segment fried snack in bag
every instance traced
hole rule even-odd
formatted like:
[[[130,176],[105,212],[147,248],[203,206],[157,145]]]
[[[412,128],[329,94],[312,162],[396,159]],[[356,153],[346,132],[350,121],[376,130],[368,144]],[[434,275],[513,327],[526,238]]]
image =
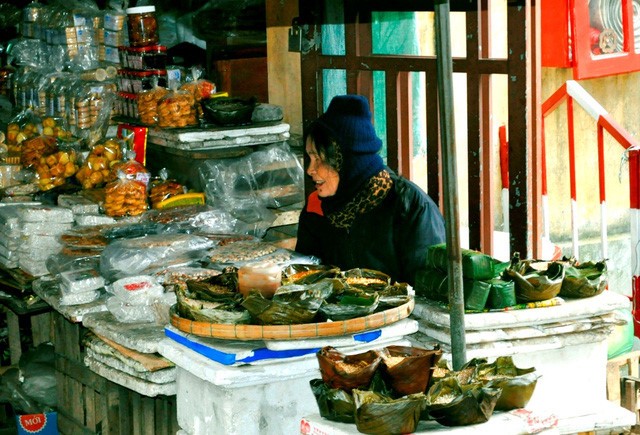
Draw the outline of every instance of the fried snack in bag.
[[[102,186],[110,180],[111,167],[122,160],[123,156],[120,142],[114,138],[110,138],[93,146],[88,156],[80,169],[76,174],[76,178],[81,184],[84,190]]]
[[[198,124],[198,120],[196,110],[195,94],[185,90],[173,89],[161,98],[157,105],[158,117],[158,126],[164,128],[171,128],[193,126]]]
[[[105,199],[104,206],[105,214],[112,217],[135,216],[142,214],[147,210],[147,187],[145,183],[137,180],[128,178],[124,171],[119,171],[117,179],[107,184],[105,191]]]
[[[57,151],[57,145],[55,137],[49,136],[37,136],[24,140],[22,143],[20,161],[23,167],[28,168],[33,166],[39,163],[42,156],[51,154]]]
[[[211,98],[216,92],[216,86],[213,82],[201,78],[203,72],[202,68],[196,67],[191,67],[191,76],[186,78],[188,81],[181,86],[179,90],[184,90],[193,94],[195,103],[196,113],[198,119],[203,119],[203,110],[200,101]]]
[[[185,185],[179,184],[176,180],[168,179],[168,172],[166,168],[162,168],[159,172],[159,178],[151,181],[149,198],[151,203],[152,208],[158,208],[158,204],[163,201],[174,196],[186,193],[187,189]]]
[[[129,150],[126,154],[126,160],[119,161],[113,164],[111,168],[110,178],[109,181],[115,181],[119,176],[119,172],[122,172],[126,178],[142,182],[146,187],[149,183],[150,177],[150,172],[141,163],[136,160],[136,152]]]
[[[157,107],[160,100],[169,92],[166,88],[159,86],[157,76],[151,79],[153,84],[151,89],[145,90],[137,94],[139,119],[144,125],[155,125],[158,121],[158,114]]]
[[[40,157],[39,162],[34,166],[37,176],[37,183],[41,191],[45,191],[64,184],[67,178],[71,177],[77,172],[78,168],[76,161],[77,156],[75,150],[70,149],[66,150],[60,150],[48,155]]]

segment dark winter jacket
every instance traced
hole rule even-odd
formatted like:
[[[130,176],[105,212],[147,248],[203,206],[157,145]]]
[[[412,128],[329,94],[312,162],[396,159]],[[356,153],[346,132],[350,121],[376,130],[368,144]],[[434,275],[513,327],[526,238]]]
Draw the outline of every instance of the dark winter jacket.
[[[309,197],[299,220],[296,251],[303,254],[317,256],[324,264],[336,266],[343,270],[355,268],[368,268],[384,272],[392,277],[393,281],[404,282],[414,285],[416,271],[425,264],[427,246],[445,242],[445,227],[444,220],[437,206],[425,192],[412,182],[391,172],[394,183],[393,187],[381,205],[366,214],[358,215],[349,230],[332,227],[327,218],[323,216],[317,192],[313,192]]]

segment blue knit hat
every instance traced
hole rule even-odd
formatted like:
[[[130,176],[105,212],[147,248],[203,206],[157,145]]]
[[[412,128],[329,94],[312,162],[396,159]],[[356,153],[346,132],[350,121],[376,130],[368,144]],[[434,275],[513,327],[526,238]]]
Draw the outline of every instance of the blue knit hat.
[[[384,166],[383,160],[378,153],[382,146],[382,141],[376,134],[372,121],[372,115],[370,111],[368,100],[364,97],[359,95],[340,95],[332,99],[326,112],[318,118],[316,122],[326,127],[330,132],[339,145],[343,160],[341,167],[339,168],[340,182],[339,190],[346,189],[350,190],[361,185],[365,181],[382,170]]]

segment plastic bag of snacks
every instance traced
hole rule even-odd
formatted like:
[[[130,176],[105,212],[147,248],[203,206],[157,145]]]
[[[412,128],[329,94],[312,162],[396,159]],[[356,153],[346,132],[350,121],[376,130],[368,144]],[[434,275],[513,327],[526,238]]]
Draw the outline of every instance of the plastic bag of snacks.
[[[190,77],[187,77],[187,81],[180,87],[181,90],[185,90],[193,94],[195,102],[196,112],[198,119],[203,119],[203,110],[200,104],[201,100],[211,98],[216,92],[216,86],[213,82],[201,78],[203,72],[202,68],[196,67],[192,67]]]
[[[115,217],[132,216],[136,216],[144,213],[147,209],[147,185],[140,181],[128,178],[124,171],[119,171],[117,179],[107,184],[105,191],[104,211],[107,216]]]
[[[42,156],[52,154],[57,151],[57,142],[54,136],[37,136],[27,139],[22,142],[20,161],[23,167],[28,168],[33,166],[39,163]]]
[[[40,134],[37,127],[41,122],[39,117],[30,109],[25,109],[12,118],[7,125],[6,143],[8,147],[9,152],[19,152],[21,149],[21,145],[24,140],[28,139]]]
[[[172,89],[165,96],[161,98],[157,105],[158,117],[158,121],[157,126],[165,128],[169,128],[193,126],[198,124],[195,105],[195,99],[194,94],[186,90]]]
[[[149,172],[141,163],[136,160],[136,153],[130,150],[126,152],[126,159],[112,164],[110,178],[109,182],[119,178],[119,173],[122,172],[126,178],[141,182],[146,186],[149,184],[150,176]]]
[[[71,149],[61,149],[51,154],[40,157],[39,162],[35,165],[35,169],[37,176],[37,183],[41,191],[45,191],[64,184],[67,178],[71,177],[77,172],[78,168],[76,161],[77,156],[75,150]]]
[[[151,203],[152,208],[157,208],[158,204],[167,199],[174,196],[186,193],[188,188],[174,180],[168,179],[168,172],[166,168],[162,168],[159,172],[159,178],[151,181],[149,198]]]
[[[152,88],[141,92],[137,94],[139,119],[143,123],[147,125],[155,125],[158,121],[158,114],[157,107],[158,103],[169,91],[165,88],[158,85],[156,77],[155,79]]]
[[[120,141],[114,138],[109,138],[100,143],[96,144],[91,150],[88,156],[80,169],[76,174],[76,178],[81,184],[84,189],[90,189],[96,187],[100,187],[110,180],[111,169],[116,163],[121,161],[123,156]]]

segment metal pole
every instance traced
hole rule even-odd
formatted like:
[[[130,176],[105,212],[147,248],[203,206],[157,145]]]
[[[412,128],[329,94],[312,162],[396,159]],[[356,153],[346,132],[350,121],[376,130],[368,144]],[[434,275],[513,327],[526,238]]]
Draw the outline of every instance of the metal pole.
[[[466,362],[466,351],[464,313],[464,302],[460,243],[459,236],[459,213],[457,201],[458,196],[454,125],[452,70],[452,59],[450,45],[450,6],[448,0],[435,0],[435,9],[437,72],[441,147],[442,154],[444,215],[446,222],[446,239],[448,258],[448,284],[450,312],[450,324],[453,370],[459,370]]]

